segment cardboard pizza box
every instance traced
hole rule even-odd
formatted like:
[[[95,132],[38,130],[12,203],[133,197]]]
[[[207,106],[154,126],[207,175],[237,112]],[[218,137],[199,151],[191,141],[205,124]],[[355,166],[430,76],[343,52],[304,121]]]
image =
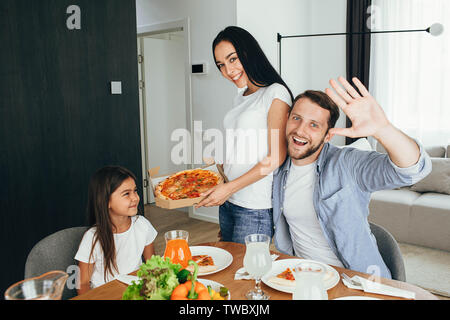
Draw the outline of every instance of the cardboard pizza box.
[[[167,174],[160,175],[159,172],[160,167],[156,167],[148,170],[150,185],[152,189],[153,194],[155,197],[155,202],[156,206],[167,209],[174,209],[186,207],[193,206],[199,203],[204,197],[191,198],[189,199],[171,200],[161,199],[155,196],[155,187],[162,181],[171,175],[177,173],[174,172]],[[229,182],[223,171],[222,166],[215,163],[214,159],[206,158],[204,160],[205,165],[198,168],[202,169],[209,170],[219,173],[223,178],[225,182]]]

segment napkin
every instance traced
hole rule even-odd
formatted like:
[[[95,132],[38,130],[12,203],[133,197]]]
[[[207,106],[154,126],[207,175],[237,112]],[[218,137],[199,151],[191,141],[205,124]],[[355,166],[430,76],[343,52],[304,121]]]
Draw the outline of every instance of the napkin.
[[[246,271],[244,267],[242,267],[236,271],[234,279],[237,280],[253,280],[254,278]],[[274,254],[271,255],[272,261],[275,261],[279,256],[280,255]]]
[[[386,285],[363,278],[364,277],[355,276],[350,279],[357,281],[362,285],[355,285],[342,278],[344,285],[348,287],[348,288],[362,290],[365,292],[370,293],[400,297],[411,299],[415,299],[415,293],[410,291],[401,289]]]
[[[133,280],[134,281],[136,282],[140,279],[136,276],[130,275],[124,274],[123,275],[119,275],[115,277],[115,280],[117,280],[124,283],[128,285],[131,285]]]

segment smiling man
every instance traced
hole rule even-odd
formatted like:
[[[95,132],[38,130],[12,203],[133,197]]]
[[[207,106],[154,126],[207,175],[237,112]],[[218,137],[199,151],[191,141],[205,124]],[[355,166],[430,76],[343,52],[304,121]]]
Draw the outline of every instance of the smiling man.
[[[326,93],[319,91],[307,91],[296,98],[290,111],[286,129],[286,136],[289,156],[275,174],[273,184],[273,215],[275,228],[274,241],[275,245],[281,252],[367,273],[375,273],[381,277],[391,278],[391,274],[380,254],[368,222],[370,194],[375,191],[411,185],[424,178],[431,170],[431,161],[420,145],[391,124],[386,117],[382,109],[357,78],[352,78],[360,94],[344,78],[339,77],[342,87],[334,80],[329,81],[334,90],[326,89]],[[363,137],[372,136],[386,149],[387,154],[363,151],[353,148],[338,148],[328,143],[335,134],[353,137]],[[333,128],[339,116],[339,107],[352,121],[352,128]]]

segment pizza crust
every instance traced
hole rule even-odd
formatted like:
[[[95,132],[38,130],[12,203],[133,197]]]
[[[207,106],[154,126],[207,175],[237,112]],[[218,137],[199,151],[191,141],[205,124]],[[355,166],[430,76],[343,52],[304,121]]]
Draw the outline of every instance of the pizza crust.
[[[212,266],[198,266],[198,270],[199,274],[208,273],[217,270],[218,268],[218,267],[214,265]],[[189,266],[185,269],[193,273],[194,272],[194,268],[193,266]]]
[[[296,284],[295,280],[289,280],[277,277],[278,276],[275,276],[270,278],[269,277],[268,281],[275,284],[283,286],[291,287],[295,287],[296,285]]]

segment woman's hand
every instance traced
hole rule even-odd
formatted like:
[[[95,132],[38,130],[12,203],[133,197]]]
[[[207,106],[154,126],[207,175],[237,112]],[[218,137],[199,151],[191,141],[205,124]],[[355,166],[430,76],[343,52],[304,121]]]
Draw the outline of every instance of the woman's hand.
[[[196,209],[200,207],[205,207],[220,206],[234,193],[232,189],[232,183],[222,183],[199,195],[202,197],[205,196],[203,200],[195,206]]]

